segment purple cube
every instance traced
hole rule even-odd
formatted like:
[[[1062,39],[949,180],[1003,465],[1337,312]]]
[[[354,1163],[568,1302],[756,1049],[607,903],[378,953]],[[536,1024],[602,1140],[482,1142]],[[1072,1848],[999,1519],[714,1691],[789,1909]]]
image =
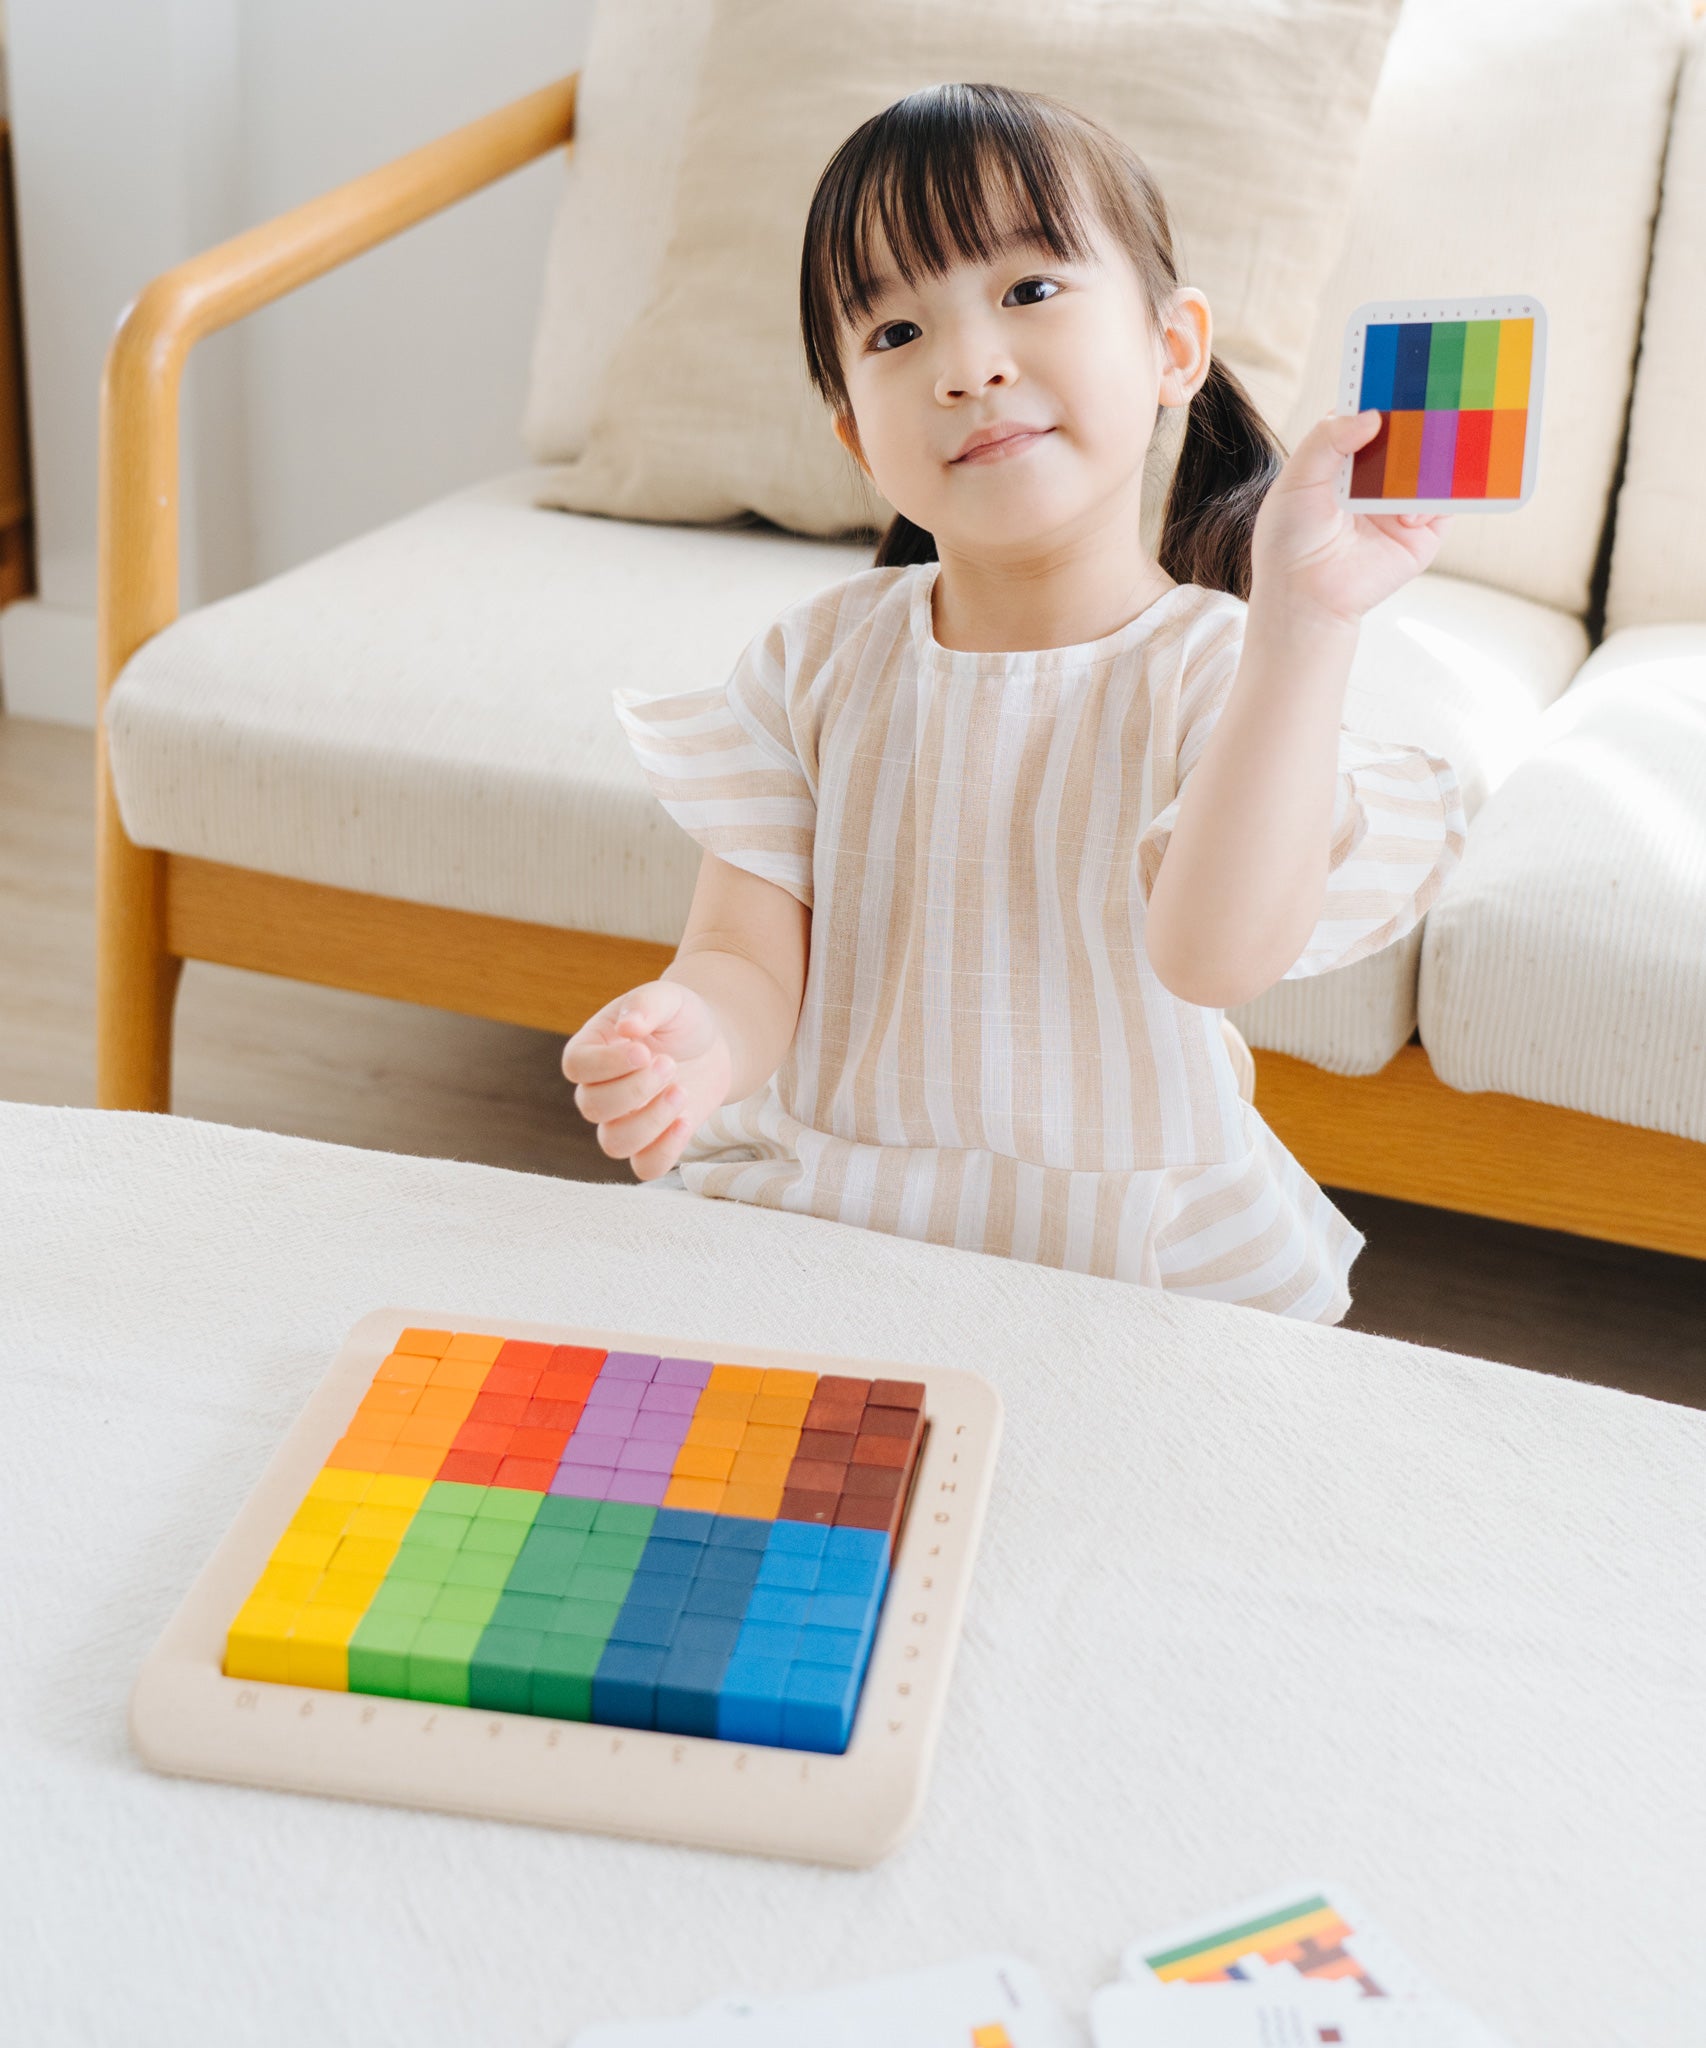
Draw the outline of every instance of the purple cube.
[[[621,1452],[628,1440],[627,1436],[608,1432],[589,1432],[583,1427],[570,1438],[564,1453],[564,1461],[613,1469],[618,1464]]]
[[[645,1389],[643,1383],[628,1381],[613,1382],[608,1387],[601,1381],[594,1383],[588,1394],[586,1408],[590,1411],[602,1411],[616,1413],[632,1413],[638,1411]]]
[[[668,1474],[631,1471],[624,1471],[611,1475],[607,1493],[603,1497],[611,1500],[655,1506],[661,1506],[669,1481]]]
[[[618,1471],[638,1471],[660,1473],[666,1476],[671,1473],[679,1450],[679,1444],[652,1443],[641,1441],[630,1441],[623,1449],[617,1464]]]
[[[688,1387],[701,1392],[707,1384],[713,1364],[708,1360],[666,1357],[659,1360],[653,1384]]]
[[[628,1442],[640,1441],[670,1444],[678,1449],[684,1439],[688,1425],[688,1418],[679,1414],[657,1413],[642,1410],[635,1418],[628,1436]]]
[[[559,1467],[548,1489],[553,1496],[600,1500],[607,1498],[609,1487],[616,1474],[606,1468],[565,1465]]]
[[[691,1417],[697,1405],[701,1390],[688,1386],[653,1383],[644,1390],[641,1402],[641,1412],[666,1413],[686,1418]]]
[[[651,1382],[659,1363],[658,1358],[650,1355],[622,1352],[609,1352],[594,1385],[606,1381],[628,1381]]]

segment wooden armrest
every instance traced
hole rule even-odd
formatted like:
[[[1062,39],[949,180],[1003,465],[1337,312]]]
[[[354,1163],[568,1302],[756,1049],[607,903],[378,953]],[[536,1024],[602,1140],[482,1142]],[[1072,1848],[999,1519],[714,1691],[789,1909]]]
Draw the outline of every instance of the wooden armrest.
[[[573,139],[576,73],[182,263],[149,283],[124,311],[108,352],[101,392],[98,579],[99,694],[101,703],[130,655],[178,614],[179,394],[184,363],[194,344]]]

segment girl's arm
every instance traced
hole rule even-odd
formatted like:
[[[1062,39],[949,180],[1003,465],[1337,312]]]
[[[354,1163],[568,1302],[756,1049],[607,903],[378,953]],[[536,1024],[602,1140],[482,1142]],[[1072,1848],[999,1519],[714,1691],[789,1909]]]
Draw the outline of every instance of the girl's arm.
[[[1150,890],[1144,940],[1155,971],[1172,993],[1193,1004],[1224,1009],[1250,999],[1278,981],[1301,955],[1325,900],[1343,702],[1363,613],[1429,565],[1450,523],[1450,515],[1351,515],[1335,503],[1334,486],[1342,461],[1373,436],[1379,413],[1324,418],[1305,436],[1267,494],[1256,522],[1245,635],[1236,678],[1222,714],[1180,792],[1178,816]]]

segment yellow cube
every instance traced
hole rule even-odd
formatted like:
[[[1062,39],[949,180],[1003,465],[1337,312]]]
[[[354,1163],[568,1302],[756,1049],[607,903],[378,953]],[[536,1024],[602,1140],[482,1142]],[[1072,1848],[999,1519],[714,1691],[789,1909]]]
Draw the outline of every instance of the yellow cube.
[[[360,1502],[367,1494],[371,1481],[371,1475],[344,1468],[324,1467],[309,1486],[307,1498],[317,1500],[353,1503]]]
[[[347,1538],[374,1538],[394,1545],[400,1543],[415,1512],[414,1508],[376,1506],[370,1501],[357,1507],[350,1516],[348,1523],[341,1533]]]
[[[324,1570],[328,1565],[342,1537],[328,1534],[313,1534],[288,1531],[274,1547],[269,1563],[314,1566]]]
[[[306,1602],[324,1576],[318,1567],[281,1564],[269,1564],[256,1583],[255,1594],[286,1601],[297,1607]]]
[[[352,1534],[343,1537],[329,1569],[337,1574],[354,1573],[377,1580],[386,1574],[400,1547],[400,1539],[387,1540],[361,1537]]]
[[[288,1647],[291,1631],[301,1610],[295,1603],[258,1594],[248,1600],[231,1625],[228,1635],[223,1670],[228,1677],[276,1682],[288,1682]]]
[[[348,1641],[361,1619],[361,1611],[352,1609],[305,1607],[291,1631],[286,1647],[287,1680],[294,1684],[334,1690],[348,1690]]]
[[[431,1484],[430,1480],[391,1474],[381,1474],[374,1478],[366,1495],[364,1505],[378,1507],[402,1507],[413,1513],[424,1500]]]
[[[738,1392],[754,1395],[763,1390],[764,1374],[762,1369],[729,1364],[714,1364],[707,1382],[707,1392]]]
[[[345,1533],[352,1516],[359,1511],[359,1504],[315,1498],[310,1495],[298,1509],[288,1525],[289,1533],[339,1537]]]

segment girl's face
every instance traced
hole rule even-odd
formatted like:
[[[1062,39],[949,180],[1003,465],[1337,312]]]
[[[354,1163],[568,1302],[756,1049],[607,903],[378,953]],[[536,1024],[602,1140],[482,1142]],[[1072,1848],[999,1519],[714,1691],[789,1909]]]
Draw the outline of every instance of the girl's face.
[[[993,263],[961,262],[944,276],[907,287],[883,250],[887,277],[869,319],[841,336],[841,361],[854,417],[836,419],[835,430],[891,505],[936,538],[938,551],[1000,557],[1083,536],[1110,521],[1138,520],[1144,460],[1160,404],[1185,404],[1207,375],[1211,332],[1208,303],[1200,291],[1180,286],[1161,332],[1153,328],[1131,259],[1096,220],[1091,260],[1061,264],[1041,246],[1016,237]],[[973,444],[992,433],[1008,437],[980,451]]]

